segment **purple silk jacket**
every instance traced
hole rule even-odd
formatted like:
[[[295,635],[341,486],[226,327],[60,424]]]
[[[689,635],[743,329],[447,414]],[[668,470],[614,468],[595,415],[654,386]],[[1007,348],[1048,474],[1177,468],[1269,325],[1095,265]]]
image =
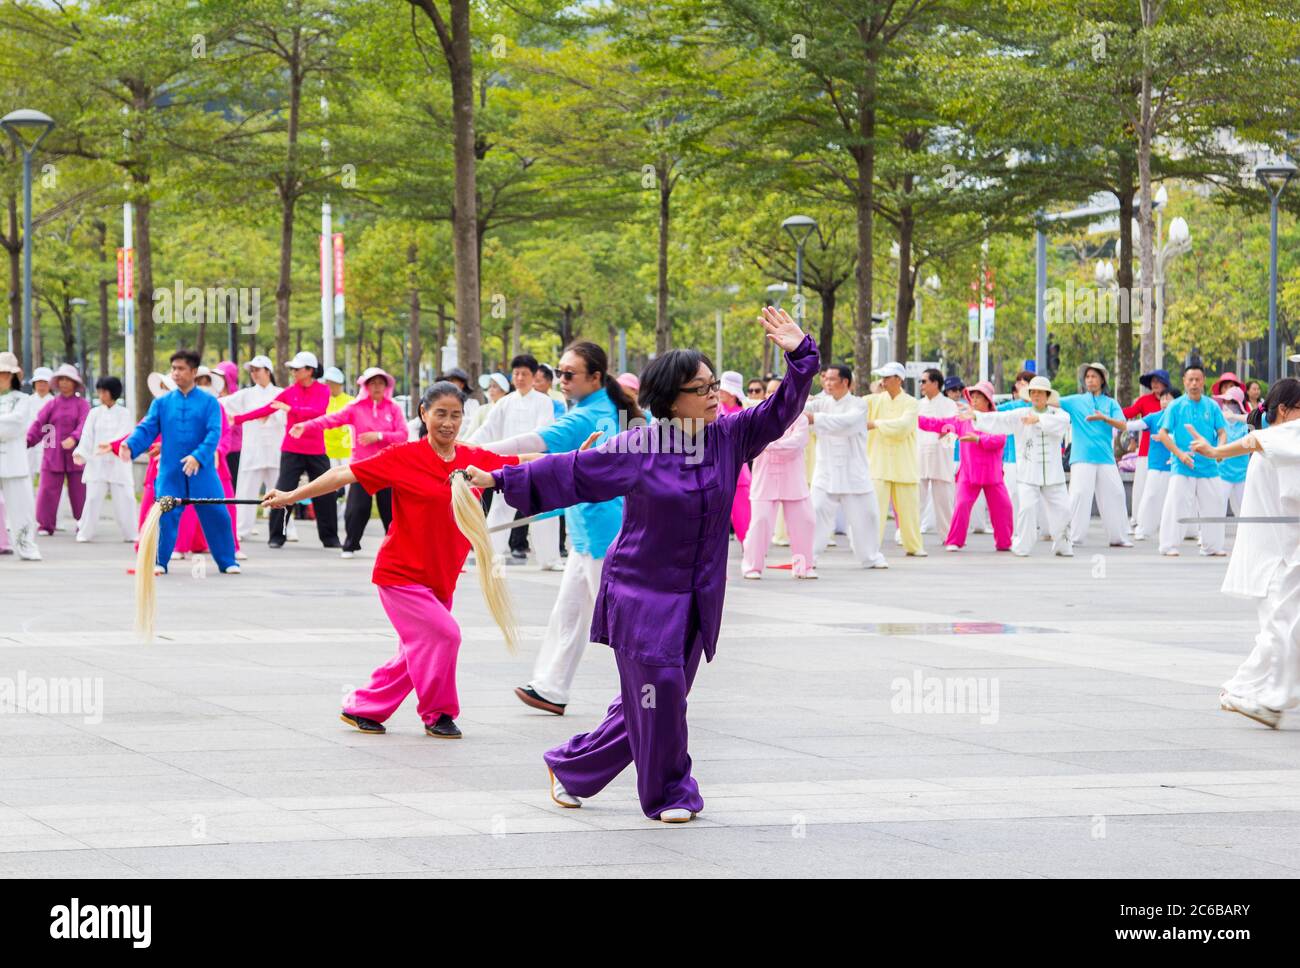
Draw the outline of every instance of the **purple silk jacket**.
[[[56,391],[49,402],[45,404],[28,430],[27,447],[43,447],[41,470],[46,471],[81,474],[84,468],[75,464],[72,449],[64,450],[61,442],[70,436],[78,441],[90,410],[89,402],[85,398],[75,395],[66,397]]]
[[[705,656],[711,661],[715,652],[726,584],[730,513],[741,468],[782,435],[802,410],[819,363],[818,350],[810,335],[787,357],[788,371],[777,392],[756,407],[718,418],[703,431],[703,441],[685,441],[677,428],[640,427],[627,430],[591,450],[558,454],[492,472],[494,481],[508,503],[526,515],[583,503],[625,498],[623,524],[605,559],[591,627],[591,638],[647,665],[681,666],[692,633],[701,634]]]

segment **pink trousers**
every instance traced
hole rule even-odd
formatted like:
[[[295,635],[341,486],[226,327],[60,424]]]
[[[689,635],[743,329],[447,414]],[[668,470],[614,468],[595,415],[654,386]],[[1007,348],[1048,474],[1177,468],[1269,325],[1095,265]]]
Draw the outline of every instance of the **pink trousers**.
[[[1011,548],[1013,524],[1012,504],[1004,483],[1000,481],[992,484],[974,484],[958,480],[956,486],[956,500],[950,527],[944,544],[963,547],[966,541],[971,511],[981,491],[984,493],[994,533],[995,546],[999,551]]]
[[[814,564],[813,545],[815,522],[811,496],[798,500],[755,500],[751,501],[753,515],[744,544],[742,567],[744,571],[763,571],[767,551],[774,532],[778,508],[783,508],[795,573],[801,573]]]
[[[750,527],[751,511],[751,503],[749,493],[750,487],[748,469],[744,468],[746,472],[741,475],[736,491],[731,512],[731,524],[737,538],[743,545]]]
[[[344,712],[382,722],[386,721],[414,689],[417,697],[417,712],[424,723],[433,725],[444,712],[455,718],[460,713],[454,675],[461,639],[460,629],[450,613],[450,601],[442,603],[426,585],[403,585],[399,586],[377,586],[380,600],[398,636],[398,651],[395,657],[374,671],[368,686],[354,692]]]

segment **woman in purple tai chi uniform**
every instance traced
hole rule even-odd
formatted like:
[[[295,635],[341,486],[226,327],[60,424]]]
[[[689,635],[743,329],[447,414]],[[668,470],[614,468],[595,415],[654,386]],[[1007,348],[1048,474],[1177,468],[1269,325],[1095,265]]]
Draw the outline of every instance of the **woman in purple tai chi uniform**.
[[[498,487],[508,503],[526,515],[577,504],[625,498],[623,526],[606,556],[591,628],[591,638],[614,648],[621,686],[602,724],[543,755],[551,774],[551,797],[561,806],[580,807],[580,799],[598,793],[631,763],[635,763],[640,804],[646,816],[666,822],[687,822],[704,808],[687,749],[686,698],[702,657],[714,658],[726,581],[730,514],[741,468],[784,432],[802,410],[819,363],[816,345],[784,311],[767,308],[760,319],[768,338],[785,350],[789,373],[777,392],[757,406],[725,417],[718,414],[719,384],[710,359],[696,350],[673,350],[653,361],[640,378],[639,403],[665,422],[627,430],[591,450],[545,456],[528,464],[488,472],[468,468],[474,487]]]

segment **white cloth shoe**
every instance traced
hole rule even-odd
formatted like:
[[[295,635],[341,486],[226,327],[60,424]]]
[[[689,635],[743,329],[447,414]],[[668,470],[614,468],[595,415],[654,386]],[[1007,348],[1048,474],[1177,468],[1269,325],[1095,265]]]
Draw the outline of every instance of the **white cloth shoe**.
[[[1282,716],[1282,712],[1262,705],[1256,701],[1222,691],[1220,695],[1220,708],[1226,711],[1235,712],[1273,729],[1277,729]]]
[[[662,811],[658,818],[661,822],[668,823],[683,823],[691,821],[695,818],[695,814],[689,810],[682,808],[676,808]]]
[[[580,799],[568,793],[548,766],[548,773],[550,780],[550,794],[553,801],[564,808],[580,808],[582,804]]]

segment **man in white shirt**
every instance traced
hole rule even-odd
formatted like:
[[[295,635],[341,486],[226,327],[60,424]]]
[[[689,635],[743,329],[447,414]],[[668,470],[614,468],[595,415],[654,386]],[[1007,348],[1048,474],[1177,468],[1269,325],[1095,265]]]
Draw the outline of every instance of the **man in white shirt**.
[[[82,479],[86,489],[86,497],[76,537],[77,542],[91,542],[96,532],[100,513],[105,496],[111,494],[111,503],[115,519],[123,540],[133,543],[137,537],[138,510],[134,490],[134,479],[131,465],[110,454],[98,454],[98,447],[127,436],[135,429],[135,421],[122,402],[123,386],[118,377],[106,376],[99,379],[95,385],[101,404],[90,409],[73,456],[74,463],[84,467]]]
[[[274,488],[278,477],[286,419],[283,410],[272,415],[243,424],[242,448],[235,491],[236,498],[247,499],[258,497]],[[229,417],[259,409],[275,400],[282,390],[272,382],[272,361],[264,355],[258,355],[245,364],[254,384],[219,398]],[[257,509],[255,505],[238,505],[237,526],[240,538],[251,533]]]
[[[809,399],[805,407],[805,414],[816,437],[816,461],[812,482],[812,499],[816,522],[814,553],[823,551],[833,530],[837,506],[843,508],[853,551],[862,567],[883,569],[889,566],[880,550],[879,510],[867,458],[868,431],[871,427],[864,399],[852,395],[852,370],[844,364],[831,364],[820,374],[824,392]]]
[[[494,404],[483,423],[468,437],[467,444],[480,446],[534,432],[555,421],[555,411],[550,397],[534,388],[539,363],[531,354],[520,354],[511,361],[512,379],[515,391],[504,396]],[[530,527],[532,549],[542,569],[547,570],[559,563],[559,516],[552,516],[533,523]],[[487,518],[489,528],[513,520],[516,510],[498,496],[492,503]],[[495,555],[505,555],[510,531],[504,529],[490,534]],[[523,564],[527,559],[512,554],[505,559],[507,564]]]
[[[935,531],[940,535],[946,535],[949,529],[955,501],[955,460],[953,435],[942,435],[926,431],[918,431],[918,461],[922,518],[921,529],[923,533]],[[955,418],[958,411],[956,403],[942,393],[944,378],[939,369],[931,368],[924,371],[920,380],[920,397],[918,401],[918,415],[942,419]]]

